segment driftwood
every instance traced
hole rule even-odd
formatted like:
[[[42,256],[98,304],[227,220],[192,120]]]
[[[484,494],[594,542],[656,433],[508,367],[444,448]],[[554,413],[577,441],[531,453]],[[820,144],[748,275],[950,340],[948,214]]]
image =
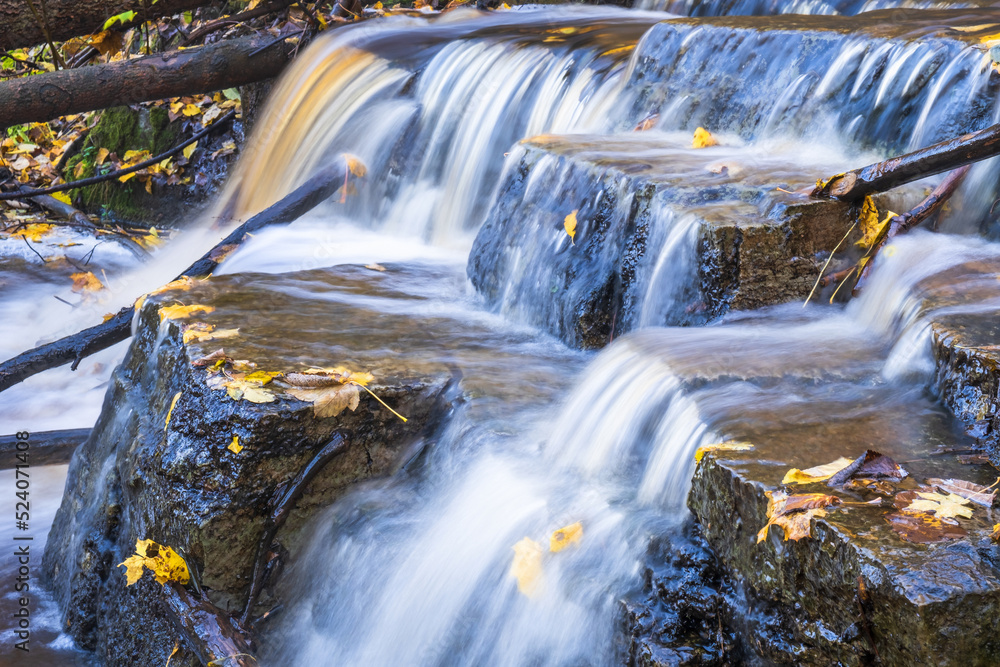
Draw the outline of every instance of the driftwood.
[[[163,586],[163,602],[174,625],[184,637],[187,645],[206,667],[238,666],[243,667],[256,667],[257,663],[248,634],[236,619],[201,597],[196,596],[176,582],[169,582]]]
[[[45,121],[61,116],[115,106],[186,95],[200,94],[261,81],[277,76],[290,60],[297,46],[282,39],[276,40],[269,35],[265,37],[256,36],[224,40],[207,46],[156,54],[134,59],[54,72],[16,79],[0,83],[0,129],[23,123]]]
[[[106,322],[25,352],[0,364],[0,392],[40,372],[70,363],[74,371],[82,359],[126,339],[131,335],[130,328],[134,313],[134,305],[122,309]],[[225,256],[243,242],[247,234],[272,225],[288,224],[330,197],[341,186],[348,167],[344,157],[338,158],[280,201],[245,222],[177,277],[203,277],[212,273]]]
[[[92,429],[86,428],[40,432],[31,432],[27,440],[30,447],[26,450],[18,449],[18,443],[25,443],[14,435],[0,436],[0,470],[13,469],[16,464],[26,462],[17,459],[16,454],[27,451],[26,461],[30,466],[57,465],[68,463],[77,446],[81,444],[89,438]]]
[[[258,545],[251,582],[245,605],[240,618],[241,622],[245,624],[263,587],[270,549],[277,532],[284,524],[295,505],[303,494],[305,489],[315,477],[332,459],[346,450],[346,444],[341,433],[336,433],[333,437],[286,486],[280,489],[273,502],[267,525]]]
[[[76,36],[100,32],[106,19],[129,10],[135,11],[140,18],[151,19],[167,16],[209,4],[209,0],[158,0],[155,4],[146,0],[32,0],[32,4],[41,16],[41,24],[36,18],[30,4],[24,0],[0,0],[0,50],[8,50],[31,46],[48,41],[63,41]]]
[[[953,170],[965,165],[1000,155],[1000,123],[982,130],[937,143],[922,149],[835,176],[822,187],[818,187],[812,191],[812,196],[830,196],[846,201],[857,201],[873,193],[882,192],[907,183],[933,175]]]

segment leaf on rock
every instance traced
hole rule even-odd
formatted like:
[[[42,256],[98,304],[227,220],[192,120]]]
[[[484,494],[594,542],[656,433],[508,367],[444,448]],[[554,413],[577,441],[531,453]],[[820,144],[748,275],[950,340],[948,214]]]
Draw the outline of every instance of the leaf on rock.
[[[518,591],[531,598],[537,591],[542,571],[542,563],[543,549],[541,545],[528,537],[526,537],[514,545],[513,549],[515,553],[509,573],[517,579]]]
[[[1000,543],[1000,523],[995,524],[991,533],[990,538],[994,543]]]
[[[204,323],[196,322],[183,327],[182,339],[184,343],[225,339],[236,337],[239,333],[239,329],[222,329],[216,330],[215,326]]]
[[[692,145],[694,149],[699,149],[718,145],[718,141],[714,137],[709,131],[702,127],[697,127],[694,133]]]
[[[215,308],[211,306],[201,305],[196,304],[187,306],[183,305],[163,306],[159,307],[159,314],[161,322],[167,319],[173,320],[187,318],[194,314],[199,313],[208,314],[214,312]]]
[[[937,488],[945,493],[959,496],[984,507],[993,507],[998,489],[991,489],[965,480],[929,478],[925,484]]]
[[[581,541],[583,534],[582,522],[576,522],[555,531],[550,538],[550,552],[557,553],[573,544],[577,544]]]
[[[292,388],[287,393],[300,400],[312,403],[314,413],[317,418],[325,418],[338,416],[343,410],[349,408],[352,412],[359,406],[360,394],[358,387],[353,384],[336,384],[331,386],[315,388]]]
[[[196,141],[186,147],[182,150],[182,154],[185,158],[189,160],[197,148],[198,142]]]
[[[127,586],[131,586],[141,578],[144,568],[151,570],[154,574],[158,583],[164,584],[168,581],[175,581],[183,585],[187,584],[191,577],[185,562],[172,548],[160,545],[151,540],[137,540],[135,548],[136,553],[118,565],[126,567]]]
[[[879,212],[871,196],[865,197],[859,216],[858,223],[863,236],[856,244],[866,248],[871,248],[882,239],[888,230],[888,222],[897,215],[889,210],[883,219],[879,220]]]
[[[168,412],[166,416],[164,430],[169,425],[173,410],[182,394],[182,392],[177,392],[174,396],[169,407]]]
[[[244,447],[239,444],[239,439],[238,435],[233,435],[233,438],[231,442],[227,447],[228,450],[238,455]]]
[[[571,238],[571,242],[575,244],[575,235],[577,227],[577,217],[578,209],[575,209],[564,218],[564,228],[566,233]]]
[[[841,499],[835,496],[816,493],[789,496],[781,491],[767,491],[768,503],[767,512],[768,522],[758,533],[757,538],[758,543],[766,539],[770,526],[775,525],[783,529],[785,541],[794,541],[811,536],[811,519],[826,516],[825,508],[841,504]]]
[[[908,473],[889,457],[872,450],[866,450],[866,452],[830,478],[827,483],[831,487],[843,485],[850,479],[872,479],[890,481],[899,481],[908,476]]]
[[[229,397],[235,400],[244,400],[254,403],[269,403],[275,401],[275,396],[270,392],[262,388],[262,383],[255,381],[248,381],[245,379],[233,379],[223,383]]]
[[[902,492],[896,495],[894,502],[895,506],[906,513],[924,513],[933,514],[940,519],[953,519],[957,517],[972,518],[973,509],[967,506],[970,501],[960,496],[953,494],[944,494],[919,490]]]
[[[192,366],[198,367],[209,366],[214,366],[220,362],[224,363],[228,362],[232,363],[232,359],[227,356],[223,348],[219,348],[213,352],[197,359],[192,362]]]
[[[845,457],[841,457],[830,463],[802,470],[795,468],[790,469],[783,478],[781,484],[807,484],[825,481],[844,468],[853,462]]]
[[[343,154],[349,171],[353,175],[358,178],[363,178],[367,172],[367,168],[363,161],[355,155],[349,154]]]
[[[754,449],[754,445],[750,443],[737,441],[726,441],[728,442],[717,443],[701,446],[696,449],[694,456],[696,462],[700,462],[707,453],[723,451],[749,451]]]
[[[930,514],[924,513],[902,513],[898,512],[886,515],[885,519],[902,539],[910,542],[924,544],[940,542],[961,538],[967,535],[966,530],[957,524],[946,522]]]
[[[95,292],[104,289],[103,283],[91,272],[72,273],[70,277],[73,281],[72,291],[76,293],[89,292]]]

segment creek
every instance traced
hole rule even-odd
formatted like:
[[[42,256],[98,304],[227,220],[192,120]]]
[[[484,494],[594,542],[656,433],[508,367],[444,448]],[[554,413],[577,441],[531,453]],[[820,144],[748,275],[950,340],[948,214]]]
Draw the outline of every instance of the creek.
[[[391,477],[364,481],[311,518],[275,593],[284,608],[262,631],[262,665],[583,665],[757,662],[783,619],[728,584],[687,506],[697,447],[729,439],[753,441],[763,453],[749,465],[772,475],[784,461],[819,464],[877,443],[916,475],[989,481],[986,470],[970,470],[940,453],[975,445],[938,398],[932,326],[943,318],[1000,311],[1000,246],[980,237],[997,231],[990,209],[999,189],[995,159],[975,166],[937,233],[915,232],[890,245],[861,296],[847,303],[778,303],[741,311],[731,294],[717,302],[700,234],[709,220],[745,220],[774,209],[775,187],[792,190],[869,161],[997,122],[999,84],[964,33],[950,34],[939,11],[851,16],[879,3],[723,3],[730,14],[810,12],[845,16],[741,18],[671,23],[663,12],[585,6],[525,8],[485,14],[461,9],[436,18],[396,17],[338,29],[317,39],[281,78],[218,203],[243,219],[285,196],[334,154],[356,154],[368,169],[343,201],[334,198],[288,227],[260,232],[222,264],[216,317],[260,332],[259,353],[423,369],[446,367],[461,378],[459,397],[417,455]],[[72,332],[165,282],[221,236],[208,215],[145,267],[108,245],[92,261],[115,272],[111,300],[69,308],[51,297],[66,292],[53,283],[0,294],[0,351],[9,357],[43,339]],[[0,432],[85,427],[97,421],[112,370],[126,352],[127,342],[85,362],[79,371],[50,370],[0,394]],[[515,545],[527,537],[546,546],[553,531],[580,521],[580,543],[543,557],[535,588],[525,595],[509,573]],[[66,665],[90,661],[60,629],[56,602],[43,595],[38,614],[37,664]],[[58,466],[37,471],[35,529],[38,551],[67,472]],[[722,146],[690,149],[692,129],[710,126]],[[582,324],[604,300],[602,289],[619,290],[598,324]],[[668,2],[667,9],[696,16],[706,2]],[[125,417],[138,408],[108,399],[102,410]],[[992,9],[969,9],[964,23],[982,25]],[[570,211],[580,212],[575,240],[562,229]],[[0,250],[28,266],[34,259],[15,245]],[[647,626],[641,633],[623,619],[644,612]],[[317,318],[335,322],[336,329],[315,330]],[[632,131],[655,114],[654,130]],[[913,205],[919,187],[899,196]]]

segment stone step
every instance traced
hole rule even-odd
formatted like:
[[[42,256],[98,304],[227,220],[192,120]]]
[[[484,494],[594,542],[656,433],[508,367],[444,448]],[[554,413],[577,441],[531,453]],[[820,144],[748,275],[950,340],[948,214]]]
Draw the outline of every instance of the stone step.
[[[795,192],[833,174],[836,168],[782,152],[766,154],[753,148],[734,145],[692,150],[689,137],[655,132],[606,137],[582,135],[542,136],[523,141],[500,185],[495,206],[479,232],[469,258],[468,275],[489,306],[511,317],[546,329],[574,347],[597,348],[641,325],[701,324],[735,309],[749,309],[806,298],[825,260],[854,224],[856,212],[844,202],[813,200]],[[879,209],[906,210],[921,198],[924,189],[910,186],[879,197]],[[575,210],[577,223],[575,240],[564,231],[564,218]],[[859,236],[855,230],[840,248],[849,250]]]

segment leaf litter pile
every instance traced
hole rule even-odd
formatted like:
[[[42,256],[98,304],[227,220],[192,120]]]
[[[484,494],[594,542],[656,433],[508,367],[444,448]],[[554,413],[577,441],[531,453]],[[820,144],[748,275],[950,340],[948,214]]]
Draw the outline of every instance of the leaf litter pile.
[[[896,485],[909,477],[909,473],[891,458],[871,449],[855,459],[841,457],[831,462],[803,470],[794,467],[787,471],[780,483],[787,488],[824,483],[830,488],[891,498],[895,511],[885,515],[885,519],[900,538],[913,543],[928,544],[961,538],[969,534],[960,521],[973,519],[976,510],[989,509],[995,505],[1000,478],[989,487],[958,479],[927,478],[924,485],[914,489],[898,490]],[[811,523],[814,518],[822,518],[835,508],[854,505],[882,506],[882,497],[865,502],[849,502],[838,496],[821,493],[790,494],[783,490],[765,491],[768,501],[766,513],[768,521],[758,533],[757,542],[765,540],[772,525],[782,529],[784,541],[797,541],[811,536]],[[751,450],[753,446],[747,443],[727,442],[700,447],[694,455],[698,462],[709,452],[730,452]],[[1000,522],[993,527],[991,537],[994,542],[1000,542]]]

